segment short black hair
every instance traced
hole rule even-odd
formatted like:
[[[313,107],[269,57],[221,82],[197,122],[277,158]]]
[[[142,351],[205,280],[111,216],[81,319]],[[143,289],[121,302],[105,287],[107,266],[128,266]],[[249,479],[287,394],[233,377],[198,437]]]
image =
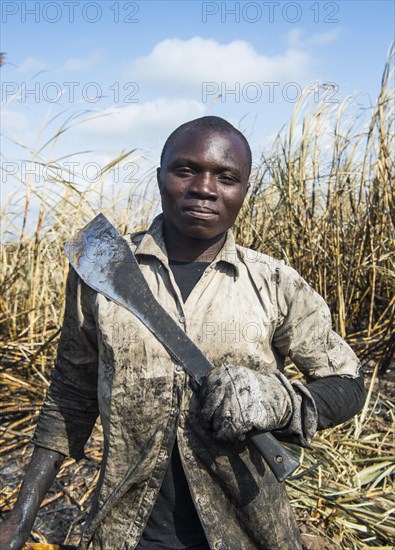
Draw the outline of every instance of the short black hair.
[[[248,160],[248,174],[250,174],[252,165],[252,155],[250,146],[244,134],[223,118],[215,116],[205,116],[185,123],[174,130],[167,139],[163,147],[160,158],[160,162],[162,166],[166,152],[173,144],[176,138],[183,132],[191,128],[199,128],[212,130],[221,133],[232,133],[238,136],[244,144]]]

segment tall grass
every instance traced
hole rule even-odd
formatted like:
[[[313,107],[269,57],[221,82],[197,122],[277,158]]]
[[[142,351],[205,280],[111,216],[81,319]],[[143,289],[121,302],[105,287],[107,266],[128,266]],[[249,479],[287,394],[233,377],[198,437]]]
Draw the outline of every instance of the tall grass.
[[[238,239],[255,249],[283,258],[302,274],[330,305],[338,332],[361,348],[362,354],[379,355],[385,368],[394,349],[393,329],[395,308],[394,271],[395,166],[394,161],[395,142],[394,133],[394,50],[392,50],[383,75],[381,91],[376,104],[369,111],[358,109],[354,98],[347,98],[340,104],[326,103],[325,98],[317,104],[313,103],[313,93],[304,94],[296,106],[289,127],[279,133],[271,152],[263,154],[253,182],[251,196],[242,213],[237,229]]]
[[[384,397],[373,398],[376,375],[389,369],[395,348],[394,327],[395,304],[394,281],[394,226],[395,204],[393,48],[383,74],[381,90],[375,105],[368,109],[358,108],[353,97],[336,104],[325,101],[325,95],[318,104],[307,92],[297,104],[290,124],[279,133],[271,150],[262,154],[252,177],[251,192],[235,226],[236,239],[242,244],[284,259],[295,268],[324,296],[331,308],[337,330],[352,343],[366,363],[374,365],[368,401],[361,415],[343,427],[330,430],[316,437],[312,449],[304,452],[303,468],[313,468],[305,477],[290,482],[291,495],[302,518],[322,532],[328,533],[345,548],[387,547],[395,536],[391,516],[394,510],[392,479],[394,469],[393,446],[389,432],[393,423],[392,403]],[[62,160],[46,153],[68,128],[66,123],[45,145],[32,151],[24,145],[30,161],[46,167],[49,178],[38,185],[30,178],[20,182],[25,192],[13,196],[2,206],[3,242],[1,247],[0,302],[0,386],[2,391],[0,453],[4,458],[19,447],[25,447],[46,388],[61,324],[67,264],[62,248],[64,242],[101,209],[123,233],[148,225],[159,205],[152,171],[148,171],[138,186],[133,184],[112,195],[106,181],[116,167],[138,157],[135,150],[122,152],[102,169],[100,181],[87,187],[77,175],[50,169],[53,164]],[[15,498],[15,490],[6,490],[0,506],[7,510]],[[22,222],[16,222],[16,212],[22,212]]]

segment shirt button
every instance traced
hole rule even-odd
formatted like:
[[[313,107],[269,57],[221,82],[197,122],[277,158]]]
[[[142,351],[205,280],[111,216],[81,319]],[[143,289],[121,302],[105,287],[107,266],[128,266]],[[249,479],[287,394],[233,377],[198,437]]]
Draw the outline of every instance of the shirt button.
[[[178,415],[180,411],[179,412],[179,408],[174,408],[172,409],[172,413],[175,417],[176,416]]]
[[[218,550],[223,550],[225,549],[225,545],[220,541],[215,544],[215,548]]]
[[[183,371],[183,367],[181,365],[177,364],[176,366],[176,370],[177,372],[181,372]]]
[[[185,457],[185,458],[189,460],[191,457],[192,456],[190,452],[188,450],[187,453],[186,451],[184,455]]]
[[[199,504],[204,505],[206,504],[206,498],[204,497],[199,497],[198,500]]]
[[[181,316],[180,314],[179,321],[181,324],[185,324],[185,318],[182,314]]]

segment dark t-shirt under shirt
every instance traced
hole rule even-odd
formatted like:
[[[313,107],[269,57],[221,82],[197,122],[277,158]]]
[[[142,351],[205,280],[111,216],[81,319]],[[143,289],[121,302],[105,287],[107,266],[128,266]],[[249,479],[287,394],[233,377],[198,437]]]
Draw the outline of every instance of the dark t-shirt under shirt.
[[[188,485],[183,469],[176,440],[174,445],[171,458],[157,499],[136,550],[210,550],[203,528],[192,500]],[[318,430],[343,422],[357,412],[356,408],[363,398],[364,388],[362,375],[356,380],[335,376],[322,380],[317,380],[306,385],[314,398],[318,412]],[[184,302],[203,273],[208,264],[204,262],[180,262],[170,260],[170,266]],[[350,396],[354,395],[354,399],[344,400],[344,393]],[[339,407],[339,403],[343,403],[343,408]]]

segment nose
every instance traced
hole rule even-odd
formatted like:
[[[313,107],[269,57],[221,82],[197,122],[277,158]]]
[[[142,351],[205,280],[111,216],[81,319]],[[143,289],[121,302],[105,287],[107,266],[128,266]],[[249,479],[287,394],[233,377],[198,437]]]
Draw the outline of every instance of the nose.
[[[188,191],[189,194],[195,197],[202,198],[209,200],[216,200],[218,196],[217,191],[217,183],[215,175],[205,172],[194,175],[195,176],[190,183]]]

